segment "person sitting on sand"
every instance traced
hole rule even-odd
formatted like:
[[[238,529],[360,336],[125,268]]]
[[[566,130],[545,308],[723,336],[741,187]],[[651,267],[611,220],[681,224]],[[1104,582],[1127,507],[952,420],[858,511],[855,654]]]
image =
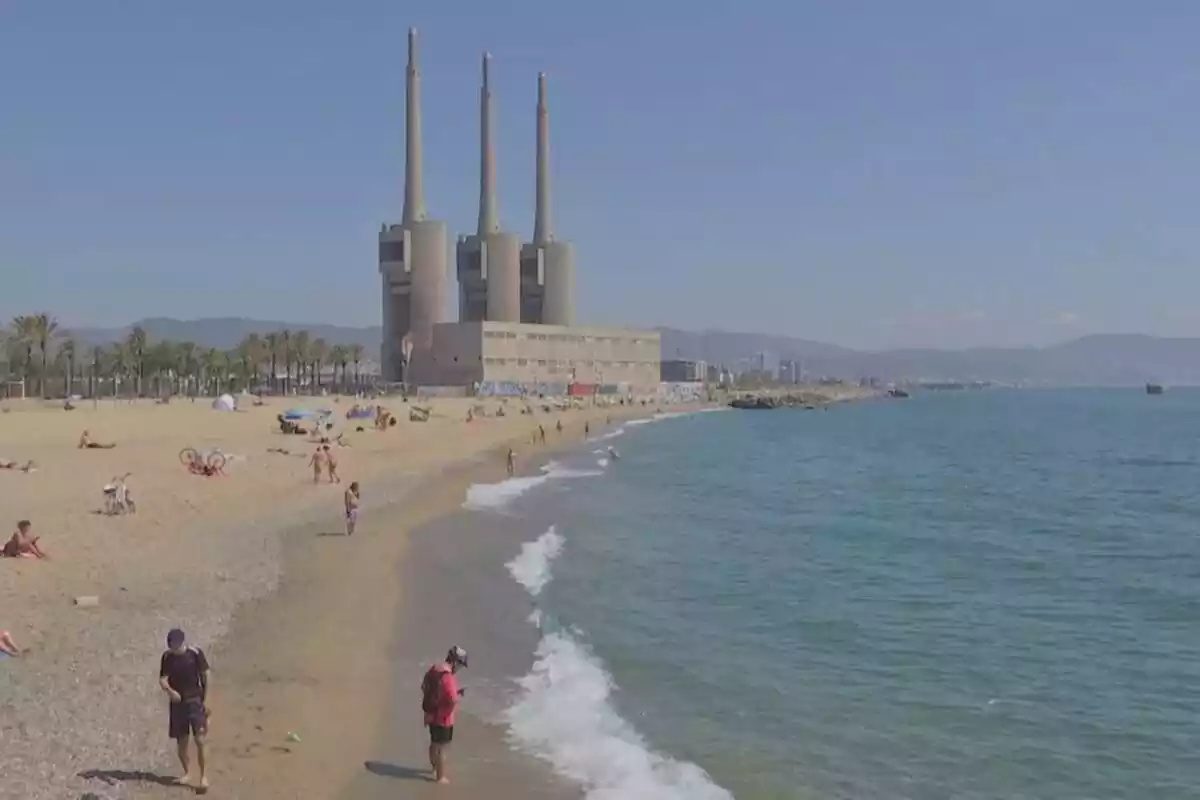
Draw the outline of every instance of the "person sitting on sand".
[[[356,525],[359,507],[361,499],[359,485],[358,481],[353,481],[344,493],[344,498],[346,530],[348,536],[353,535]]]
[[[10,633],[6,630],[0,630],[0,652],[13,657],[19,656],[21,652],[12,638]]]
[[[116,443],[101,443],[93,441],[90,437],[89,431],[85,429],[81,435],[77,447],[80,449],[112,449],[116,447]]]
[[[27,558],[48,559],[49,557],[39,546],[39,538],[32,535],[30,520],[22,520],[17,523],[17,529],[5,545],[2,552],[3,556],[14,558]]]
[[[320,483],[320,479],[325,467],[327,455],[325,450],[319,445],[310,460],[309,464],[313,471],[313,484]]]

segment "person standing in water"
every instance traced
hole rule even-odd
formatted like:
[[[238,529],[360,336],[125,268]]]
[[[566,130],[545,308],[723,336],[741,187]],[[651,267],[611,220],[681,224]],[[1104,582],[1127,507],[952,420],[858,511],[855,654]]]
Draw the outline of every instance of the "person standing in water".
[[[360,494],[359,483],[356,480],[349,485],[344,494],[345,518],[347,536],[352,536],[355,530],[360,502],[361,499]]]
[[[206,792],[209,786],[206,776],[206,747],[205,742],[209,712],[206,704],[209,668],[205,654],[197,647],[185,646],[185,633],[179,629],[172,629],[167,635],[167,649],[162,655],[160,663],[160,687],[170,697],[169,718],[169,738],[176,740],[178,757],[184,773],[174,782],[178,785],[195,787],[200,794]],[[195,740],[199,777],[195,785],[190,782],[189,736]]]
[[[445,784],[450,783],[446,767],[445,749],[453,739],[454,725],[457,708],[464,691],[459,686],[456,676],[458,669],[467,667],[467,652],[459,646],[453,646],[449,650],[444,661],[430,667],[424,677],[422,685],[424,721],[430,732],[429,761],[436,783]]]

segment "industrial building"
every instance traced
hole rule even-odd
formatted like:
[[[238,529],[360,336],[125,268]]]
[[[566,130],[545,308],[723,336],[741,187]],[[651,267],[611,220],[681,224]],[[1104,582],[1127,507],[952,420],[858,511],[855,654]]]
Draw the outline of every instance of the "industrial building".
[[[483,55],[480,94],[480,203],[476,233],[458,237],[455,249],[459,322],[445,320],[448,303],[448,240],[446,223],[428,219],[424,200],[421,137],[420,80],[416,30],[409,29],[406,92],[406,166],[403,220],[398,224],[384,224],[379,235],[379,266],[383,303],[382,377],[386,380],[440,386],[505,387],[503,391],[571,392],[572,384],[591,385],[598,391],[649,389],[659,383],[660,339],[656,332],[620,329],[576,328],[574,301],[575,271],[573,246],[554,237],[550,196],[549,119],[545,73],[539,73],[536,120],[536,198],[532,241],[522,244],[518,235],[502,230],[498,210],[493,101],[490,82],[491,55]]]
[[[503,392],[492,388],[493,393],[517,394],[520,389],[543,394],[566,394],[573,383],[593,387],[598,393],[603,387],[648,388],[659,383],[660,338],[659,333],[621,329],[556,326],[483,321],[435,326],[432,362],[433,371],[444,385],[463,385],[508,386]]]

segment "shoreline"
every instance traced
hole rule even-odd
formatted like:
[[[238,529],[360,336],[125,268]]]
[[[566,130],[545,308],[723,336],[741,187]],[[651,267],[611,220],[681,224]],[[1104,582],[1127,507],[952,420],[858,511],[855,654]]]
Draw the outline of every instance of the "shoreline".
[[[179,624],[213,661],[212,794],[245,798],[361,796],[353,789],[369,772],[367,753],[385,762],[388,718],[408,714],[406,702],[397,706],[397,675],[389,659],[420,603],[404,597],[398,579],[414,532],[461,509],[468,485],[504,480],[503,454],[510,444],[520,453],[522,475],[574,445],[586,419],[599,434],[608,415],[614,426],[662,412],[694,411],[712,404],[604,406],[463,422],[474,401],[437,400],[431,423],[402,422],[392,433],[350,433],[355,447],[340,452],[343,480],[364,483],[363,519],[352,541],[340,535],[340,487],[310,486],[300,460],[261,454],[264,445],[282,443],[305,450],[311,443],[269,432],[276,408],[219,416],[202,404],[161,407],[142,405],[82,410],[68,416],[52,408],[0,416],[0,433],[14,432],[4,457],[37,457],[41,474],[0,476],[0,501],[34,519],[55,559],[51,562],[0,561],[0,602],[23,617],[0,619],[31,652],[0,667],[0,732],[12,759],[4,786],[28,800],[93,793],[98,799],[177,797],[180,790],[161,783],[178,772],[154,672],[164,630]],[[548,786],[546,797],[580,796],[547,775],[549,766],[511,752],[503,735],[467,712],[470,745],[459,749],[463,758],[477,745],[495,775],[512,775],[513,795],[529,796],[527,780]],[[79,508],[78,494],[132,463],[139,514],[110,519]],[[196,479],[169,462],[181,444],[241,453],[226,479]],[[74,439],[81,425],[98,429],[122,442],[114,451],[75,451]],[[530,448],[530,430],[539,423],[551,428],[557,418],[567,426],[568,439]],[[100,607],[83,611],[71,606],[72,596],[99,594]],[[477,796],[497,796],[495,782],[483,781]],[[331,398],[308,398],[292,403],[331,405]],[[424,731],[417,727],[417,753],[424,749]],[[440,640],[423,658],[448,645]],[[473,796],[465,784],[454,795]]]
[[[459,512],[470,484],[504,481],[503,457],[508,447],[528,441],[528,434],[483,444],[456,458],[413,474],[364,480],[364,506],[354,538],[333,534],[341,520],[331,514],[282,527],[281,581],[270,591],[238,606],[227,633],[208,645],[213,667],[213,720],[211,784],[225,796],[251,798],[358,797],[363,773],[395,778],[397,773],[423,781],[413,766],[389,769],[387,765],[407,753],[416,754],[418,770],[426,742],[423,727],[412,727],[400,747],[386,730],[390,718],[413,713],[399,697],[395,659],[396,641],[407,638],[414,607],[396,577],[408,561],[413,532]],[[496,777],[511,775],[513,796],[528,796],[526,781],[546,779],[542,766],[524,762],[490,726],[468,715],[464,736],[485,753],[488,770],[476,796],[497,797]],[[654,405],[644,407],[590,408],[562,416],[572,439],[536,450],[519,475],[581,441],[574,438],[586,419],[595,429],[611,414],[614,426],[655,414]],[[129,797],[177,797],[177,790],[142,780]],[[174,757],[168,742],[163,742],[157,761],[167,776]],[[423,651],[435,657],[447,644],[439,641]],[[454,796],[473,797],[467,785],[457,785]],[[374,761],[366,756],[380,750],[381,740],[389,743]],[[288,733],[295,733],[301,741],[288,742]]]

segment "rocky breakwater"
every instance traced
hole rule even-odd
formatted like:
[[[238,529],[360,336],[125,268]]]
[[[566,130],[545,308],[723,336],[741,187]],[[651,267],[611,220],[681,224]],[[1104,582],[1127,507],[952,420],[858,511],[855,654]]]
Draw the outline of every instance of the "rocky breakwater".
[[[802,408],[811,410],[835,401],[831,397],[809,393],[789,393],[787,394],[773,394],[751,395],[736,398],[730,401],[728,405],[733,408],[744,410],[769,410],[781,408]]]

